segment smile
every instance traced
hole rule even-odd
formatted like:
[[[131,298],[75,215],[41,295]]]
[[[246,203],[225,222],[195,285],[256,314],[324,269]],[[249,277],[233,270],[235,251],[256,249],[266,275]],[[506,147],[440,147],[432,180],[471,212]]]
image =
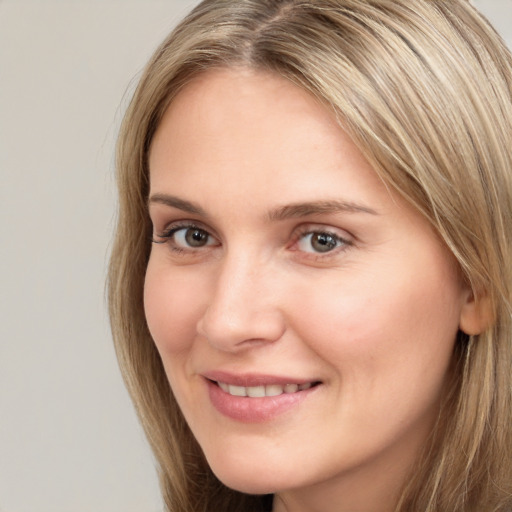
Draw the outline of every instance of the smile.
[[[243,386],[228,384],[224,382],[216,382],[217,385],[225,392],[233,396],[242,397],[260,398],[267,397],[273,397],[285,394],[291,394],[309,389],[317,383],[310,382],[301,384],[287,384],[283,385],[277,384],[273,384],[253,386]]]
[[[204,379],[207,385],[208,395],[214,408],[224,416],[236,421],[244,423],[262,423],[272,421],[282,414],[298,407],[312,395],[316,395],[316,391],[321,387],[322,381],[316,381],[294,382],[287,379],[279,383],[280,378],[264,376],[224,376],[224,378],[219,375],[214,378],[210,376]]]

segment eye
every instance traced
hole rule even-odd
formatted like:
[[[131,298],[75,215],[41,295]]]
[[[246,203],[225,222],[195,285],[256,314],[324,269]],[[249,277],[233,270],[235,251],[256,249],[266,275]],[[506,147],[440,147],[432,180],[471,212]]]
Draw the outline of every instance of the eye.
[[[162,244],[169,243],[172,249],[178,252],[199,249],[209,246],[219,245],[217,239],[210,234],[206,229],[193,225],[185,224],[187,225],[177,225],[175,224],[162,233],[157,235],[160,240],[153,240],[153,243]]]
[[[311,253],[327,253],[341,247],[351,245],[351,242],[347,241],[336,234],[326,231],[316,231],[303,234],[297,241],[297,249],[304,252]]]
[[[179,247],[184,248],[198,248],[214,244],[214,241],[208,232],[203,229],[195,227],[184,227],[174,230],[173,236],[175,244]]]

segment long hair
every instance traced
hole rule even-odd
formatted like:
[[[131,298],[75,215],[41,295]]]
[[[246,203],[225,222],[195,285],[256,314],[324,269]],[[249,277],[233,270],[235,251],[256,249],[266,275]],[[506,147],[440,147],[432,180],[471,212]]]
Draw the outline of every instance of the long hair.
[[[157,461],[166,506],[170,512],[208,512],[263,511],[268,504],[268,497],[248,496],[226,488],[211,472],[173,397],[160,358],[146,326],[143,305],[143,283],[150,250],[151,231],[147,207],[149,182],[148,155],[154,133],[168,105],[184,86],[208,68],[243,66],[276,73],[309,92],[331,110],[382,179],[427,218],[454,256],[476,300],[489,301],[491,324],[478,336],[459,334],[453,359],[453,379],[436,426],[420,459],[404,485],[396,511],[498,512],[511,509],[512,497],[512,58],[500,37],[466,0],[205,0],[190,13],[157,50],[146,68],[124,118],[117,146],[118,220],[109,273],[109,305],[113,335],[122,372]]]

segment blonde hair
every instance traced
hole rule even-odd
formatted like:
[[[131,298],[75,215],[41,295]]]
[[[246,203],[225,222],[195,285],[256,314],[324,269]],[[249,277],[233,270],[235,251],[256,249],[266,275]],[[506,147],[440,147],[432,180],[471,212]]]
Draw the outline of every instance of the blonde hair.
[[[459,335],[454,356],[454,376],[447,399],[426,450],[404,487],[396,511],[454,512],[501,511],[512,508],[512,58],[499,36],[467,0],[206,0],[194,9],[157,50],[145,70],[127,112],[119,136],[117,158],[119,197],[119,216],[109,273],[109,301],[112,329],[121,369],[158,463],[165,502],[170,512],[264,510],[266,498],[249,496],[228,489],[213,476],[172,395],[162,364],[146,325],[143,304],[143,282],[150,249],[151,232],[147,209],[149,173],[147,159],[153,135],[166,108],[179,91],[197,75],[213,67],[245,66],[277,73],[316,96],[333,112],[381,177],[428,219],[454,255],[477,300],[488,300],[494,321],[478,336]]]

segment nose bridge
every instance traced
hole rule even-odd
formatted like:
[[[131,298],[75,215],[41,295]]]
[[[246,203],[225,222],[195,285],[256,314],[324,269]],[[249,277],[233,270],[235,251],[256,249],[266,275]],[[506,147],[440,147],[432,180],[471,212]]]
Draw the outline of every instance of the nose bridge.
[[[217,277],[211,290],[206,309],[198,324],[198,332],[206,337],[211,344],[222,350],[233,350],[244,345],[244,342],[253,341],[269,342],[277,340],[282,334],[284,330],[284,324],[275,292],[275,277],[270,260],[265,262],[255,254],[246,251],[226,255],[220,266]]]

